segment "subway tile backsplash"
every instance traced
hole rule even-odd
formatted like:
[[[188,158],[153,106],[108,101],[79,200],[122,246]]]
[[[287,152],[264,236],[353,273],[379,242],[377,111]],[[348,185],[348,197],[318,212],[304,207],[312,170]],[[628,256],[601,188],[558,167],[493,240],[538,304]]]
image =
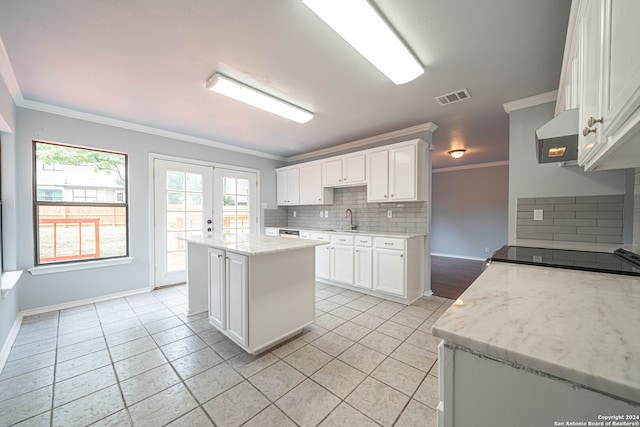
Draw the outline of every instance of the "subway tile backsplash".
[[[358,186],[360,187],[334,188],[334,203],[330,205],[294,206],[265,210],[265,226],[320,229],[347,229],[351,226],[349,220],[346,216],[346,209],[351,209],[353,213],[353,224],[358,226],[358,230],[409,233],[427,233],[428,216],[427,211],[427,202],[383,203],[366,203],[366,186]],[[320,217],[320,211],[329,213],[328,217]],[[392,211],[392,218],[387,218],[388,209]],[[282,218],[282,212],[286,212],[286,223]]]
[[[605,196],[548,197],[544,198],[518,198],[517,203],[516,236],[519,239],[528,239],[604,243],[623,243],[623,213],[624,195],[609,195]],[[543,220],[534,220],[534,213],[536,209],[543,209]]]
[[[633,233],[633,245],[640,245],[640,168],[635,169],[634,198],[634,210]]]

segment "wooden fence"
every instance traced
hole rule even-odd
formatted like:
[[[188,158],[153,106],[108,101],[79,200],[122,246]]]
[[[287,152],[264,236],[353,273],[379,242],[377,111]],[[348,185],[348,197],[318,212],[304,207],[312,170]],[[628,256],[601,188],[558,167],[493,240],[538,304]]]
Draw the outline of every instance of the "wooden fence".
[[[98,218],[100,226],[126,226],[126,212],[125,208],[119,207],[102,207],[80,206],[39,206],[39,220],[69,219]]]

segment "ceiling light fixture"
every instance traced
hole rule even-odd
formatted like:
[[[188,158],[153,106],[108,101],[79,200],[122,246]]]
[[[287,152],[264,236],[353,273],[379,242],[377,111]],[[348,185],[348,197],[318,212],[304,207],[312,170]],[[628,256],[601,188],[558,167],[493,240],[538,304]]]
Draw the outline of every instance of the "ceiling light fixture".
[[[448,151],[448,154],[455,159],[459,159],[460,158],[464,155],[467,150],[465,149],[456,149],[454,150]]]
[[[424,68],[373,7],[365,0],[303,0],[304,4],[308,7],[371,63],[397,85],[411,81],[423,74]]]
[[[206,85],[207,89],[280,116],[299,123],[305,123],[313,118],[313,114],[298,107],[236,81],[217,73],[207,80]]]

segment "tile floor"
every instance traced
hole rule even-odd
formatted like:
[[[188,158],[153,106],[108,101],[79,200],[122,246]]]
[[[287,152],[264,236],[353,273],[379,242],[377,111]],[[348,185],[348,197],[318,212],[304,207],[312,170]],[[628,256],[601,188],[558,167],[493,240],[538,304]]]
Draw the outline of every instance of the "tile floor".
[[[205,313],[185,317],[186,287],[180,286],[25,318],[0,378],[0,426],[34,426],[240,426],[427,426],[435,424],[435,407],[437,400],[437,339],[430,334],[431,325],[453,301],[436,297],[422,298],[409,307],[359,293],[317,283],[317,322],[296,337],[257,357],[248,355],[209,325]]]

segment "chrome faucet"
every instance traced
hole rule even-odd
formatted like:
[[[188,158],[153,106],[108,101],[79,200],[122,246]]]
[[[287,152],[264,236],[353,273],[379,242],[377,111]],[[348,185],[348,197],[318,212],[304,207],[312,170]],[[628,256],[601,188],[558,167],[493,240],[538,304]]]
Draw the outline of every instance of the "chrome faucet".
[[[355,230],[357,229],[357,225],[354,225],[352,220],[353,214],[352,210],[348,208],[347,210],[346,208],[345,218],[349,217],[350,221],[350,228],[351,230]]]

